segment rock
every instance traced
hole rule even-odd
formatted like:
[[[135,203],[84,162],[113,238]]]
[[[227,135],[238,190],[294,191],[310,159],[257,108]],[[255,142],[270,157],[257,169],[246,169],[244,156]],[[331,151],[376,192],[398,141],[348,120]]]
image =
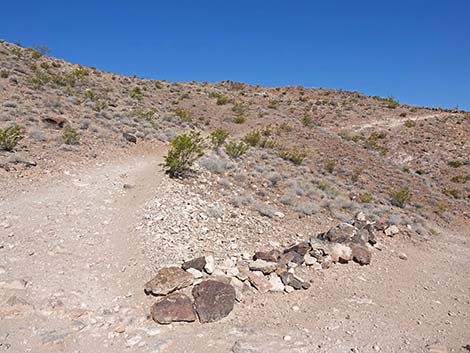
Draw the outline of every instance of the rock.
[[[361,210],[360,212],[356,214],[356,219],[359,221],[365,222],[366,221],[366,217],[364,213]]]
[[[426,348],[429,353],[449,353],[449,351],[445,345],[438,344],[435,344],[431,345],[427,345]],[[465,349],[469,351],[470,351],[470,349]],[[466,348],[465,346],[464,348]]]
[[[360,244],[353,244],[351,250],[352,248],[352,256],[353,260],[361,265],[369,265],[371,261],[372,254],[370,250],[365,246]]]
[[[282,281],[285,286],[290,286],[297,290],[302,289],[307,289],[310,287],[310,283],[304,281],[300,278],[296,276],[292,273],[286,272],[280,273],[280,277]]]
[[[288,252],[281,255],[278,260],[278,264],[280,268],[287,266],[290,262],[300,265],[304,262],[304,257],[298,253],[294,251],[290,251],[292,252]]]
[[[309,242],[305,241],[304,241],[287,248],[284,252],[284,253],[288,253],[293,251],[303,256],[310,250],[310,246]]]
[[[344,243],[350,241],[356,233],[357,229],[353,226],[347,223],[342,223],[332,228],[328,232],[321,234],[317,237],[320,239],[335,243]]]
[[[126,132],[127,133],[123,133],[123,138],[129,142],[134,143],[138,142],[137,141],[137,140],[136,136],[135,136],[131,134]]]
[[[285,292],[287,293],[291,293],[295,291],[295,290],[292,286],[288,285],[286,285],[285,288]]]
[[[203,273],[200,271],[196,269],[191,267],[186,270],[186,272],[190,273],[194,278],[199,279],[197,278],[201,278],[203,277]]]
[[[68,121],[63,117],[59,116],[54,116],[56,117],[46,117],[41,120],[51,126],[58,128],[62,128],[67,125],[68,125]]]
[[[232,353],[312,353],[312,347],[300,342],[297,342],[293,344],[291,340],[287,338],[288,336],[281,337],[276,335],[269,335],[260,334],[237,340],[231,349]]]
[[[29,167],[38,165],[37,164],[36,161],[32,160],[30,160],[16,153],[12,155],[11,155],[7,158],[7,162],[9,163],[16,164],[23,164]]]
[[[138,344],[142,341],[142,336],[138,335],[136,335],[126,340],[126,346],[128,347],[132,347]]]
[[[245,284],[241,281],[235,277],[231,279],[230,284],[234,287],[236,296],[235,298],[237,302],[241,302],[243,298],[243,294],[242,294]]]
[[[206,264],[206,258],[203,256],[185,262],[181,265],[184,270],[189,270],[187,269],[191,268],[195,269],[199,271],[203,271]]]
[[[276,273],[272,273],[268,275],[268,280],[271,286],[271,290],[270,288],[269,291],[276,292],[283,292],[285,289],[285,287],[280,277]]]
[[[312,252],[316,252],[323,256],[329,254],[330,252],[329,246],[327,242],[317,238],[318,237],[312,237],[310,240],[310,245],[312,249],[311,253],[312,255]]]
[[[332,257],[329,255],[328,255],[324,257],[322,263],[321,262],[321,266],[323,269],[327,269],[330,268],[333,261],[332,262]]]
[[[159,301],[152,306],[151,311],[151,315],[153,320],[161,324],[168,324],[174,322],[192,322],[196,320],[196,315],[191,301],[189,297],[182,293],[172,293]]]
[[[264,260],[258,259],[259,260],[252,261],[249,265],[249,269],[252,271],[260,271],[264,274],[268,274],[276,270],[278,266],[279,265],[275,262],[269,262]]]
[[[178,267],[172,266],[170,267],[166,267],[159,270],[156,275],[153,279],[146,283],[145,288],[146,293],[149,294],[150,293],[154,295],[165,295],[179,289],[184,288],[192,284],[194,279],[194,276]]]
[[[215,270],[215,266],[216,266],[214,257],[211,255],[205,257],[206,264],[204,265],[204,269],[208,274],[212,274]]]
[[[253,271],[255,272],[249,272],[248,275],[248,279],[253,286],[261,293],[265,293],[272,289],[272,285],[271,284],[266,278],[263,274],[264,273],[257,271]]]
[[[201,323],[211,322],[219,320],[227,316],[232,311],[236,296],[235,289],[229,284],[218,281],[210,280],[206,280],[195,286],[192,291],[192,294],[195,300],[195,308],[198,316]]]
[[[0,287],[1,289],[16,290],[22,290],[26,288],[27,282],[24,280],[20,279],[20,280],[17,279],[6,282],[0,282]]]
[[[253,257],[254,260],[263,260],[269,262],[276,262],[280,254],[276,253],[276,251],[267,252],[261,251],[256,251]]]
[[[0,266],[0,274],[2,274],[6,273],[6,269],[4,267]]]
[[[317,263],[317,259],[309,254],[305,254],[304,257],[304,259],[305,265],[310,266],[311,266]]]
[[[399,256],[400,259],[403,260],[407,260],[408,258],[406,254],[404,253],[400,253]]]
[[[388,237],[393,237],[395,235],[399,233],[399,229],[396,225],[392,225],[388,227],[384,230],[385,235],[390,236]]]
[[[239,272],[238,268],[236,267],[232,267],[225,269],[225,271],[226,275],[230,277],[234,277],[238,276]]]
[[[338,243],[331,245],[331,257],[332,261],[336,263],[337,262],[345,263],[349,262],[352,258],[352,250],[349,246],[342,244]]]

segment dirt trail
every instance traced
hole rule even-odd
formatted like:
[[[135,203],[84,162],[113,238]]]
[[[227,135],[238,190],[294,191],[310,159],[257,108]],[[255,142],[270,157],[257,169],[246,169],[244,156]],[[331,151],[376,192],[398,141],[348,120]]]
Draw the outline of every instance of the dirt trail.
[[[370,123],[354,125],[350,126],[350,129],[357,131],[361,131],[370,128],[380,127],[381,128],[392,128],[403,125],[407,120],[418,121],[429,119],[433,119],[438,118],[444,116],[444,114],[440,114],[436,113],[437,114],[430,114],[419,116],[411,116],[397,119],[395,118],[387,120],[382,120],[370,122]]]
[[[5,294],[1,299],[23,301],[22,307],[34,308],[34,314],[58,317],[58,313],[76,311],[78,315],[86,312],[89,318],[117,308],[141,293],[143,279],[139,277],[139,249],[133,237],[133,229],[142,215],[142,206],[154,195],[152,191],[162,175],[160,164],[162,153],[128,158],[115,164],[111,163],[82,170],[69,172],[45,186],[27,191],[10,199],[0,201],[1,216],[0,223],[0,265],[4,273],[0,274],[0,294]],[[38,333],[43,342],[59,340],[60,333],[51,334],[46,331]],[[6,332],[4,325],[0,330],[0,348]],[[19,306],[0,307],[7,314]],[[27,281],[25,288],[21,288],[23,281]],[[20,332],[9,332],[9,337]],[[63,331],[65,324],[58,324]]]

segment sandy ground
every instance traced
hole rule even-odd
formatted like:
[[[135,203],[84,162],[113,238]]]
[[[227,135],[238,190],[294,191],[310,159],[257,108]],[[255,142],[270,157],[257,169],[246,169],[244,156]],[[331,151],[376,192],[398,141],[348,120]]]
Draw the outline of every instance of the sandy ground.
[[[46,183],[32,184],[22,192],[12,194],[0,200],[0,352],[224,352],[247,353],[290,352],[423,352],[470,352],[470,249],[468,228],[460,232],[444,233],[427,241],[396,238],[383,240],[382,251],[376,251],[371,266],[361,267],[357,264],[337,265],[327,271],[311,274],[312,288],[287,295],[247,293],[231,314],[220,322],[209,324],[178,324],[159,326],[146,317],[152,298],[145,297],[142,290],[147,278],[142,278],[142,269],[147,265],[139,252],[136,226],[141,218],[146,202],[152,199],[154,188],[164,177],[159,166],[163,153],[133,154],[125,159],[72,170]]]

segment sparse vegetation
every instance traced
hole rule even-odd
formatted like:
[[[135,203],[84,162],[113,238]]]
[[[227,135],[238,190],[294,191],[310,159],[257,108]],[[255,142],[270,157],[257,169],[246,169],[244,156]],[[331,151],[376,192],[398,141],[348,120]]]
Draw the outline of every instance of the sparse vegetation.
[[[237,124],[242,124],[246,122],[246,118],[245,116],[240,114],[241,115],[237,115],[233,118],[233,122]]]
[[[261,138],[261,133],[258,129],[247,134],[243,139],[243,141],[253,147],[255,147],[258,145],[259,145]]]
[[[226,140],[229,135],[229,132],[223,129],[218,129],[214,131],[213,131],[210,136],[211,143],[213,148],[217,150],[221,148],[224,144]]]
[[[225,152],[232,158],[237,158],[241,156],[247,152],[249,148],[249,145],[242,141],[237,142],[233,140],[232,140],[225,145]]]
[[[69,145],[75,145],[79,143],[80,139],[80,138],[75,129],[71,128],[70,128],[65,131],[64,131],[62,135],[63,143]]]
[[[171,143],[170,149],[164,159],[164,168],[170,177],[176,177],[181,178],[186,177],[195,161],[204,155],[203,144],[203,140],[199,133],[193,133],[178,135]]]
[[[2,150],[9,151],[13,151],[14,149],[18,144],[20,140],[24,137],[23,128],[18,125],[5,129],[0,129],[0,149]]]
[[[310,116],[306,115],[304,115],[302,119],[302,121],[303,125],[309,128],[313,128],[316,125],[314,121]]]
[[[141,88],[139,87],[134,87],[130,92],[130,97],[137,100],[142,100],[143,98],[143,93]]]
[[[372,195],[368,192],[367,192],[360,194],[358,197],[359,201],[363,203],[370,203],[373,199]]]
[[[327,160],[326,162],[325,160],[324,166],[325,170],[329,173],[333,173],[336,165],[336,161],[334,160]]]
[[[395,109],[400,106],[400,103],[392,96],[389,97],[384,99],[384,100],[386,103],[387,108],[391,109]]]
[[[457,176],[453,176],[450,180],[455,183],[465,183],[469,181],[470,181],[470,175],[455,175]]]
[[[408,128],[412,128],[416,126],[416,121],[409,119],[404,122],[404,126]]]
[[[445,188],[443,191],[443,193],[450,197],[457,199],[461,198],[460,191],[456,189]]]
[[[391,198],[391,203],[395,206],[402,208],[403,208],[411,201],[412,195],[411,190],[407,187],[405,187],[400,189],[393,192],[392,191]]]
[[[172,111],[180,118],[182,122],[192,122],[193,119],[192,118],[191,114],[187,111],[181,108],[178,108]]]
[[[307,155],[305,151],[294,148],[290,150],[282,149],[278,151],[278,155],[283,159],[291,162],[295,164],[296,165],[300,165],[306,157]]]
[[[463,166],[463,162],[457,160],[453,160],[448,162],[448,165],[453,168],[458,168],[462,166]]]

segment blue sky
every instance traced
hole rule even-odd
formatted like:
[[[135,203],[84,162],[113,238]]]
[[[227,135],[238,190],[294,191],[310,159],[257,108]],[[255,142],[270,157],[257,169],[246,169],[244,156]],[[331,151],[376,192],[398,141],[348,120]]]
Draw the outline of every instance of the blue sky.
[[[309,1],[305,0],[169,1],[108,1],[104,0],[58,1],[17,0],[3,2],[1,6],[0,38],[13,42],[21,42],[24,46],[45,45],[51,48],[53,55],[69,61],[113,72],[142,77],[175,81],[221,81],[227,79],[268,86],[301,85],[309,87],[324,87],[360,91],[370,95],[393,96],[403,103],[470,110],[470,0],[419,0],[371,1],[351,0]]]

